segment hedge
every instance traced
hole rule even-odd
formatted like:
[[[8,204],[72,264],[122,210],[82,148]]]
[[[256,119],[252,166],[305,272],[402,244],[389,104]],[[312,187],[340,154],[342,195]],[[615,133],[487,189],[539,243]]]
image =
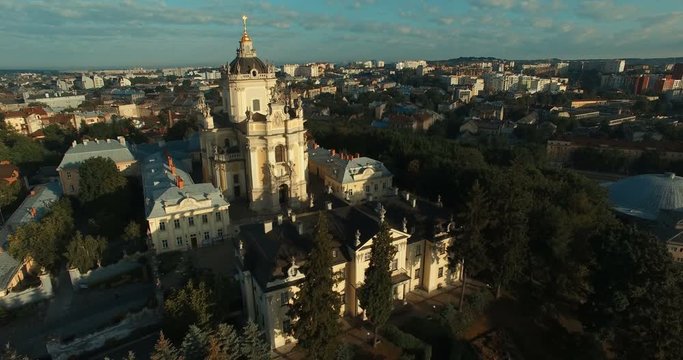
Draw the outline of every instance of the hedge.
[[[383,329],[383,335],[391,342],[405,351],[416,356],[420,356],[419,359],[426,360],[430,360],[432,353],[432,347],[416,337],[402,331],[394,325],[388,324]]]

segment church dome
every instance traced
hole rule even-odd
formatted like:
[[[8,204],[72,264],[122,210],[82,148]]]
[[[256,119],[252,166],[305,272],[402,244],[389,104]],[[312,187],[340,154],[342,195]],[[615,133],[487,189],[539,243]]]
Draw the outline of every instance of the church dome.
[[[251,74],[253,69],[260,73],[268,73],[268,66],[262,61],[257,57],[243,57],[237,56],[229,65],[229,73],[234,75],[243,74]]]
[[[620,180],[609,186],[609,201],[614,210],[627,215],[648,220],[655,220],[658,216],[659,210],[683,210],[683,177],[679,177],[672,173],[664,174],[649,174],[630,177]]]

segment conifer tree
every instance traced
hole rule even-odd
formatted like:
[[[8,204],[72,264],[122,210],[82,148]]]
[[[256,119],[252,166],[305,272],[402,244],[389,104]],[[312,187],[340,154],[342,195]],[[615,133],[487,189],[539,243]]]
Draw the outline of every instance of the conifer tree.
[[[377,345],[378,330],[385,325],[391,315],[393,297],[392,292],[390,265],[396,250],[391,243],[391,237],[389,227],[386,222],[382,222],[378,233],[373,240],[371,251],[370,263],[365,273],[365,281],[360,290],[359,298],[361,307],[365,310],[366,315],[374,327],[374,345]]]
[[[488,261],[484,241],[484,231],[490,221],[489,216],[489,207],[484,190],[480,187],[479,182],[475,181],[469,196],[469,200],[465,207],[465,211],[461,214],[460,219],[463,229],[463,233],[454,240],[449,249],[449,265],[451,269],[455,269],[460,263],[462,280],[461,296],[458,310],[462,312],[465,297],[467,274],[475,275],[485,268]]]
[[[152,360],[180,360],[181,358],[178,351],[168,338],[164,336],[163,332],[160,332],[160,336],[156,344],[153,352],[150,358]]]
[[[194,325],[191,325],[186,334],[181,345],[181,350],[184,360],[204,360],[207,354],[208,342],[208,337],[206,333],[198,327]]]
[[[218,325],[215,333],[209,337],[209,348],[207,358],[209,360],[225,360],[238,359],[240,352],[240,340],[238,335],[233,327],[226,324],[222,323]]]
[[[333,290],[335,282],[332,266],[333,259],[332,254],[333,247],[332,238],[329,232],[326,216],[321,211],[315,230],[313,242],[313,248],[308,256],[308,260],[302,268],[305,278],[295,298],[289,315],[295,320],[292,330],[300,345],[308,351],[310,358],[323,359],[333,358],[335,347],[335,339],[339,332],[339,308],[341,304],[339,294]]]
[[[244,326],[242,336],[240,340],[241,346],[241,351],[242,359],[247,360],[257,360],[268,359],[270,356],[270,347],[262,340],[260,331],[255,323],[250,321]]]

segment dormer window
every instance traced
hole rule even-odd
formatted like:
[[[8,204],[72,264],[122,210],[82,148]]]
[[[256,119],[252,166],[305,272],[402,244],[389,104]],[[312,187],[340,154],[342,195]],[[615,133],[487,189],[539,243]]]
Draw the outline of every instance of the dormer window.
[[[259,72],[255,69],[252,69],[251,72],[252,77],[257,77],[258,73]]]

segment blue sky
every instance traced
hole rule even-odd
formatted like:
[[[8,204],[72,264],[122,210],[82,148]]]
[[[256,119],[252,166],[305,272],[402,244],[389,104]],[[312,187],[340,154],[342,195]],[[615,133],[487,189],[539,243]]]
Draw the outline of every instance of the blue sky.
[[[491,56],[511,59],[649,57],[683,56],[683,0],[453,0],[449,1],[357,0],[258,1],[234,0],[104,0],[0,0],[0,69],[25,68],[61,69],[177,65],[183,64],[216,66],[233,58],[241,32],[241,14],[249,15],[248,28],[260,57],[276,63],[316,61],[344,62],[363,59],[444,59],[462,56]]]

